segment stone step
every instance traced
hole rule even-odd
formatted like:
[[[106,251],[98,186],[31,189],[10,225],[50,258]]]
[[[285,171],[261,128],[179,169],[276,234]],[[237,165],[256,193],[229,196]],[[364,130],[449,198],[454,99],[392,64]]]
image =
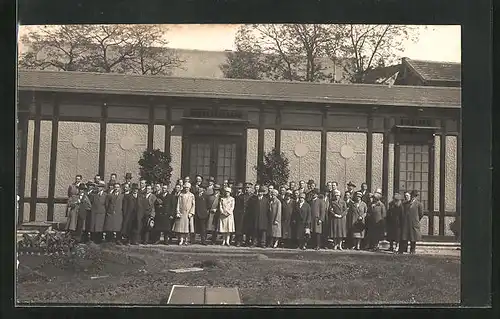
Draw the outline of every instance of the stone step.
[[[19,230],[37,230],[41,232],[45,232],[47,230],[52,230],[53,226],[53,223],[45,222],[28,222],[20,225]]]

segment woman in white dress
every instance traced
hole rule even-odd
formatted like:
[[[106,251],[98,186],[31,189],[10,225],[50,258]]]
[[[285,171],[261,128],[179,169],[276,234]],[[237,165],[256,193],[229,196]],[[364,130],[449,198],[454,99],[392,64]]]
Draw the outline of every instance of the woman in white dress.
[[[231,188],[227,187],[223,190],[225,191],[224,197],[220,200],[220,212],[219,227],[219,231],[223,236],[223,241],[222,245],[230,246],[230,240],[231,234],[235,232],[235,227],[234,218],[233,211],[234,213],[235,199],[231,195]]]
[[[172,231],[178,234],[179,238],[179,245],[187,244],[187,240],[190,232],[194,232],[194,222],[193,218],[195,211],[195,199],[194,195],[190,192],[191,184],[186,182],[183,187],[183,191],[179,195],[175,221],[173,226]]]

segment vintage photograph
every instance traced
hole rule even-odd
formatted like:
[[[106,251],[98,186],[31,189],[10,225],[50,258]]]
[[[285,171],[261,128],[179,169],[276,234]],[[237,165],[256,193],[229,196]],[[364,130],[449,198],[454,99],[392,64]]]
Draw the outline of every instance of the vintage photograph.
[[[211,24],[80,25],[18,25],[17,166],[16,306],[68,304],[105,305],[363,305],[460,304],[461,110],[461,29],[459,25],[281,24]]]

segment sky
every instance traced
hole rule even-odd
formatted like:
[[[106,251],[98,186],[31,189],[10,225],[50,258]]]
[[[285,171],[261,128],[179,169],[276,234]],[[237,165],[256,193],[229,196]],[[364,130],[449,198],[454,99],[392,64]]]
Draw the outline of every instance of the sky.
[[[234,49],[234,38],[237,30],[240,25],[236,24],[184,24],[168,25],[169,30],[167,34],[167,38],[169,42],[169,46],[173,48],[215,51],[221,51]],[[439,26],[435,26],[427,26],[427,29],[421,32],[419,40],[415,43],[407,42],[401,57],[407,57],[411,59],[438,61],[461,62],[461,30],[460,26],[451,25]],[[36,26],[25,27],[21,26],[19,30],[19,35],[25,34],[28,28],[36,28]]]

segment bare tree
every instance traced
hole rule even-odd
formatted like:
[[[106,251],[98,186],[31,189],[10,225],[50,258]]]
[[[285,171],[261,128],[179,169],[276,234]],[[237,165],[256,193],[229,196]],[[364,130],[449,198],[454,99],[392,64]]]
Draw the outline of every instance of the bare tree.
[[[28,46],[27,52],[21,55],[19,63],[20,67],[28,68],[43,69],[51,68],[66,71],[82,71],[151,74],[170,75],[173,68],[181,66],[182,62],[174,52],[166,47],[168,43],[165,38],[165,31],[163,27],[158,25],[70,25],[45,27],[40,31],[33,31],[22,39],[23,43]]]

